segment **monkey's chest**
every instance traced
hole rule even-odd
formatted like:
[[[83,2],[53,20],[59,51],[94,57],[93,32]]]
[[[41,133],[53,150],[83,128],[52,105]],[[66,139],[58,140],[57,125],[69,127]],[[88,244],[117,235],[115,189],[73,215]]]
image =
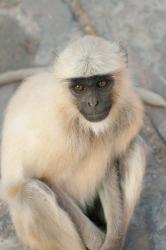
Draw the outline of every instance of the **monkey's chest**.
[[[32,170],[32,175],[38,178],[45,179],[51,184],[57,185],[65,191],[72,197],[77,201],[82,204],[86,201],[93,199],[96,194],[98,188],[105,174],[106,169],[110,158],[110,154],[103,144],[97,143],[91,147],[86,147],[81,145],[75,148],[75,150],[70,150],[70,147],[61,140],[58,145],[50,140],[47,140],[45,144],[38,143],[32,148],[27,152],[33,152],[33,155],[26,157],[32,161],[27,164],[29,173]],[[29,169],[31,165],[33,169]]]
[[[85,155],[85,157],[81,159],[77,157],[72,157],[66,152],[63,157],[59,157],[62,158],[58,162],[56,158],[50,165],[55,167],[47,170],[44,174],[47,178],[50,183],[57,185],[61,188],[77,201],[81,204],[84,204],[84,202],[93,199],[96,194],[99,185],[105,174],[109,156],[103,151],[98,152],[96,150],[90,154]]]

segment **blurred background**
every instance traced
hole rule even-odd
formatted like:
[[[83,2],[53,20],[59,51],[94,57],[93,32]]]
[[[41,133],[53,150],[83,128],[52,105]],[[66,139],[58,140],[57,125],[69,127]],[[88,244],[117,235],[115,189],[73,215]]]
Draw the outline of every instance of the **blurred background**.
[[[136,84],[160,94],[166,99],[166,0],[141,0],[137,1],[129,0],[54,0],[0,0],[0,73],[10,70],[40,66],[44,66],[52,63],[56,55],[68,42],[77,38],[85,34],[99,35],[110,40],[116,40],[121,42],[127,49],[129,57],[129,66],[133,80]],[[166,110],[163,108],[152,107],[145,105],[145,123],[142,134],[147,143],[148,153],[147,168],[144,189],[140,202],[136,210],[128,233],[125,250],[166,250]],[[15,235],[14,230],[9,217],[6,205],[0,199],[0,250],[21,250],[26,249],[18,241]],[[0,86],[0,130],[1,132],[4,111],[8,101],[19,85],[20,83],[16,82],[8,85]]]

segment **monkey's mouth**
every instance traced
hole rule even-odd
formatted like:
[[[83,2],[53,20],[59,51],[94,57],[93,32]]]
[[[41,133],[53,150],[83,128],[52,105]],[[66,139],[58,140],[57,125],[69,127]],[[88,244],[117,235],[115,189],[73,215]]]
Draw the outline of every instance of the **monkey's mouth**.
[[[107,110],[101,113],[91,113],[93,114],[82,113],[83,115],[88,121],[93,122],[98,122],[104,120],[108,115],[110,110],[111,109]]]

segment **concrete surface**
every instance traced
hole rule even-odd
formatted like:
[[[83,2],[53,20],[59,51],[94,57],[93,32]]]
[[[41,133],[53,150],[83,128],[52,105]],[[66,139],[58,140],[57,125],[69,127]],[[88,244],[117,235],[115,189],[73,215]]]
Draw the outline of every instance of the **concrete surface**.
[[[129,64],[134,82],[159,93],[166,98],[166,47],[165,43],[166,37],[166,1],[146,0],[135,1],[129,0],[124,1],[106,0],[92,0],[88,1],[80,0],[41,0],[37,1],[29,0],[0,0],[0,72],[13,69],[41,65],[45,65],[52,62],[58,51],[62,49],[68,41],[86,33],[96,33],[108,39],[120,40],[127,48],[129,55]],[[125,247],[125,250],[166,250],[166,110],[161,108],[146,107],[145,125],[142,134],[147,143],[149,149],[144,191],[143,191],[140,203],[135,212],[128,234]],[[26,249],[20,244],[15,235],[14,229],[10,220],[6,204],[0,200],[0,250],[21,250]],[[3,114],[7,103],[11,96],[16,90],[18,83],[0,87],[0,130],[2,126]]]

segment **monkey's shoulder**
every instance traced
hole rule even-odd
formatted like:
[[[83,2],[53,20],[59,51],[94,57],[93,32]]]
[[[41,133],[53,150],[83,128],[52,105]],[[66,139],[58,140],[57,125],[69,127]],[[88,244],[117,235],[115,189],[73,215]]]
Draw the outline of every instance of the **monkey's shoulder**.
[[[10,101],[7,107],[5,114],[4,127],[8,126],[8,128],[19,126],[24,127],[31,128],[37,126],[40,128],[40,125],[48,123],[47,121],[51,122],[51,119],[53,119],[55,103],[54,104],[55,98],[54,99],[55,91],[55,85],[52,73],[47,72],[43,72],[33,76],[24,81],[13,96]]]

